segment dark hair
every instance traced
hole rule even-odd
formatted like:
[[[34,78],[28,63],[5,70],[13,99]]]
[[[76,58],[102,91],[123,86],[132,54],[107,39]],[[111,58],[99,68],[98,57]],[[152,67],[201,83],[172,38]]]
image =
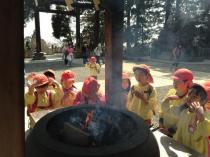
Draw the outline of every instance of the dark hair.
[[[205,90],[202,86],[198,84],[194,84],[190,89],[195,91],[195,95],[200,97],[202,102],[205,102],[201,105],[204,105],[208,100],[208,96]]]
[[[44,71],[44,75],[48,77],[51,77],[55,79],[55,75],[51,72],[50,71],[46,71],[45,73]]]
[[[140,68],[136,68],[134,71],[135,74],[135,71],[140,70],[141,71],[146,75],[148,75],[148,71],[146,69]]]

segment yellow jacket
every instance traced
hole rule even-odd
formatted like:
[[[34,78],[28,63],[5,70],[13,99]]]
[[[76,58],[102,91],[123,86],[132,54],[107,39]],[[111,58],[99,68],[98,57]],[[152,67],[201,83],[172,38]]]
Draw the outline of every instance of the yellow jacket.
[[[97,63],[88,63],[85,65],[89,70],[90,72],[90,76],[97,76],[99,74],[100,70],[100,65]]]
[[[184,96],[184,97],[177,100],[169,100],[168,102],[164,102],[165,99],[169,96],[175,95],[176,94],[176,90],[173,88],[171,89],[169,89],[169,90],[162,102],[160,110],[159,117],[164,119],[164,123],[163,125],[167,128],[173,127],[176,126],[178,118],[174,113],[176,109],[176,107],[185,103],[187,96]]]
[[[48,90],[46,93],[40,94],[37,95],[37,108],[36,106],[35,112],[41,110],[50,105],[50,108],[57,108],[58,105],[59,107],[59,104],[56,104],[60,102],[60,98],[59,95],[54,92],[55,91]],[[25,99],[25,106],[29,107],[30,108],[35,103],[36,99],[35,93],[32,94],[26,93],[24,97]],[[51,93],[51,100],[49,100],[49,93]]]
[[[61,99],[61,105],[62,107],[73,106],[74,101],[76,97],[77,92],[74,90],[70,90],[72,91],[66,92],[64,93],[62,98]]]
[[[61,85],[60,84],[56,86],[49,85],[51,86],[48,86],[48,90],[53,91],[55,94],[55,98],[56,96],[55,100],[56,102],[55,103],[55,107],[57,108],[61,107],[61,99],[63,96],[64,95]]]
[[[188,126],[191,121],[191,120],[195,118],[195,113],[190,113],[186,108],[182,113],[180,117],[179,121],[177,125],[177,130],[173,138],[177,141],[189,147],[206,156],[207,157],[208,155],[208,146],[207,137],[210,136],[210,113],[205,112],[204,115],[205,116],[204,121],[198,123],[197,127],[194,133],[190,133],[188,130]]]
[[[131,94],[131,90],[128,94],[127,100],[127,104],[128,110],[133,112],[137,114],[143,118],[144,120],[148,120],[152,118],[154,114],[154,112],[156,112],[158,108],[158,103],[156,90],[149,84],[145,86],[143,86],[140,84],[136,85],[134,85],[134,90],[135,90],[139,92],[144,93],[144,97],[148,100],[148,104],[146,104],[139,98],[134,95]],[[148,91],[151,90],[151,92],[149,96]]]

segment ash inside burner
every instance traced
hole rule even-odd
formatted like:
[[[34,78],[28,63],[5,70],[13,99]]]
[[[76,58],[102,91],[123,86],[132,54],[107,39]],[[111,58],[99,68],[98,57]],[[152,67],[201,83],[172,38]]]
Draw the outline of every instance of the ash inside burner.
[[[120,112],[106,108],[83,108],[75,110],[74,112],[65,112],[61,115],[56,116],[49,122],[48,127],[48,131],[52,137],[58,140],[58,141],[66,143],[66,144],[89,147],[95,147],[116,144],[114,143],[118,143],[124,139],[128,139],[134,132],[130,130],[135,130],[135,122],[128,116]]]

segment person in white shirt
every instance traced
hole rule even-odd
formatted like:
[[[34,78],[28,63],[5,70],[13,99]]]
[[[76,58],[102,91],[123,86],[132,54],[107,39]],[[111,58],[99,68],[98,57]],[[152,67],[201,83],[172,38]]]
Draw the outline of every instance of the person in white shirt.
[[[96,61],[100,66],[100,57],[102,53],[102,48],[100,42],[96,48],[95,47],[94,53],[97,61]]]

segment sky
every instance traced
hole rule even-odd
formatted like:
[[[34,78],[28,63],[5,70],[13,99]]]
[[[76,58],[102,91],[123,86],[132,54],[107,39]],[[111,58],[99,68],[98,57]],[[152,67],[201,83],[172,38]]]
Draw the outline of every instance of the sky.
[[[51,18],[52,14],[48,13],[40,13],[40,26],[41,38],[43,39],[47,42],[51,43],[55,43],[59,44],[60,42],[61,41],[53,37],[52,33],[53,31],[51,24]],[[32,35],[34,30],[35,30],[35,24],[34,19],[32,20],[27,23],[25,28],[24,29],[24,37],[29,36],[31,36]],[[76,30],[76,26],[74,22],[72,22],[71,28],[74,32]]]

